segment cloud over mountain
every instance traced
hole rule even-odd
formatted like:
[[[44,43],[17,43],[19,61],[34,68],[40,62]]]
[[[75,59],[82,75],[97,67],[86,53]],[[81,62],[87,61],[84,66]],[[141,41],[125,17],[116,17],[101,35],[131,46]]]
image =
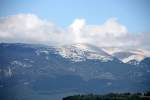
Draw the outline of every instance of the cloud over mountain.
[[[118,18],[111,18],[109,19],[104,23],[100,25],[93,25],[87,24],[85,19],[75,19],[72,24],[67,27],[61,27],[49,21],[45,20],[44,20],[33,14],[20,14],[16,15],[10,16],[0,18],[0,42],[12,42],[33,43],[38,43],[54,45],[62,45],[76,43],[87,43],[92,44],[98,46],[131,46],[148,48],[149,44],[150,35],[147,33],[141,33],[137,34],[129,33],[126,26],[122,25],[117,19]]]

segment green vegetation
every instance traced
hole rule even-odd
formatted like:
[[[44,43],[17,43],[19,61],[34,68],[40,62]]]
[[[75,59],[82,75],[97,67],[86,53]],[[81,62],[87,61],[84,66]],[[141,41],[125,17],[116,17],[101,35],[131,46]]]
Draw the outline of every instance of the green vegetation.
[[[84,95],[79,95],[64,97],[63,100],[150,100],[150,92],[146,92],[142,93],[111,93],[103,95],[96,95],[92,94]]]

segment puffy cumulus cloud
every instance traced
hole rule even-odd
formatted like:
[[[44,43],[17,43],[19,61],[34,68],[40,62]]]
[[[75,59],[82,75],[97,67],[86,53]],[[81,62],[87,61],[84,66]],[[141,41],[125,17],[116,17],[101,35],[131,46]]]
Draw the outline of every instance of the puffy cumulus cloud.
[[[142,47],[147,46],[148,48],[149,41],[148,43],[148,38],[150,38],[150,35],[143,33],[137,34],[133,33],[129,33],[126,26],[123,25],[118,22],[117,18],[111,18],[106,21],[106,22],[101,25],[91,25],[87,24],[85,20],[83,19],[76,19],[70,26],[71,29],[74,30],[72,34],[75,34],[74,37],[75,35],[74,39],[75,39],[77,43],[87,43],[102,47]]]
[[[74,34],[74,42],[76,43],[80,43],[84,42],[83,39],[84,41],[84,37],[80,36],[82,35],[81,30],[84,29],[85,24],[86,24],[84,19],[77,19],[69,26],[70,32],[70,33]]]
[[[77,19],[70,25],[70,29],[71,28],[73,32],[80,32],[81,30],[84,26],[86,24],[84,19]]]
[[[103,36],[104,35],[110,35],[114,37],[117,37],[127,34],[127,28],[123,25],[118,22],[117,18],[112,18],[108,19],[103,25],[90,25],[92,26],[88,25],[87,26],[87,30],[93,32],[90,34],[99,34]],[[88,30],[89,29],[91,30]]]
[[[37,16],[30,14],[19,14],[19,15],[4,17],[5,18],[0,18],[0,36],[1,40],[6,41],[16,41],[20,42],[20,40],[25,42],[25,41],[27,42],[36,41],[37,37],[38,39],[38,41],[43,41],[47,39],[45,35],[45,33],[41,33],[41,31],[45,30],[45,27],[50,27],[50,28],[55,30],[55,28],[53,24],[45,22],[45,21],[40,20]]]
[[[100,25],[93,25],[87,24],[85,19],[75,19],[72,24],[68,25],[68,27],[64,28],[58,26],[53,23],[46,20],[41,19],[37,16],[32,14],[19,14],[17,15],[9,16],[0,18],[0,42],[12,42],[33,43],[37,43],[53,45],[64,45],[76,43],[87,43],[92,44],[98,46],[109,46],[113,47],[120,46],[127,46],[142,47],[146,48],[150,45],[149,44],[150,35],[145,33],[137,34],[132,34],[128,32],[127,27],[123,25],[118,22],[117,18],[111,18],[109,19],[104,23]]]
[[[15,42],[32,43],[45,43],[60,42],[64,40],[62,40],[66,34],[66,32],[64,30],[57,26],[52,23],[45,20],[42,20],[38,17],[32,14],[20,14],[12,16],[11,16],[0,18],[0,38],[1,42]]]

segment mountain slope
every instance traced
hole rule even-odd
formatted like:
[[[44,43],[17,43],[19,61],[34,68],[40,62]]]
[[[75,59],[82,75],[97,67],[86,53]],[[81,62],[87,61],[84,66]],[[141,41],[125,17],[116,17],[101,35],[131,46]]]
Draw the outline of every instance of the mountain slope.
[[[122,91],[142,91],[148,89],[150,89],[149,84],[150,84],[149,79],[149,74],[148,70],[150,69],[148,64],[149,60],[144,61],[139,65],[133,65],[124,63],[119,60],[113,56],[112,56],[101,49],[100,48],[85,44],[76,44],[67,46],[59,47],[54,47],[42,45],[24,44],[18,44],[0,43],[0,50],[1,53],[0,58],[0,94],[4,91],[14,94],[13,93],[19,94],[19,93],[15,91],[19,88],[24,90],[24,93],[28,94],[28,91],[32,92],[32,94],[35,94],[31,100],[35,99],[38,100],[43,99],[47,94],[52,95],[60,94],[65,93],[89,93],[93,92],[98,93],[107,93],[113,91],[119,92]],[[20,100],[24,100],[20,98],[25,94],[20,94],[22,96],[16,96]],[[15,95],[10,95],[10,98],[16,98]],[[14,99],[8,99],[6,94],[6,100],[16,100]],[[81,60],[77,59],[81,58]]]

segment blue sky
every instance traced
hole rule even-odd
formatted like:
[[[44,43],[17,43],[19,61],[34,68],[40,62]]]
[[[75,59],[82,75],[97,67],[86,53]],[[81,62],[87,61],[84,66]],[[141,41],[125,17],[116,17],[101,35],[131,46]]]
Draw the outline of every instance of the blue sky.
[[[53,22],[57,24],[62,26],[66,26],[70,24],[74,19],[78,18],[82,18],[86,19],[87,23],[92,24],[101,24],[105,22],[108,18],[114,17],[118,18],[119,22],[126,26],[130,32],[134,33],[139,32],[150,32],[150,19],[149,21],[150,15],[150,9],[149,4],[150,6],[150,0],[0,0],[0,16],[6,16],[18,14],[23,13],[32,13],[42,18]]]

